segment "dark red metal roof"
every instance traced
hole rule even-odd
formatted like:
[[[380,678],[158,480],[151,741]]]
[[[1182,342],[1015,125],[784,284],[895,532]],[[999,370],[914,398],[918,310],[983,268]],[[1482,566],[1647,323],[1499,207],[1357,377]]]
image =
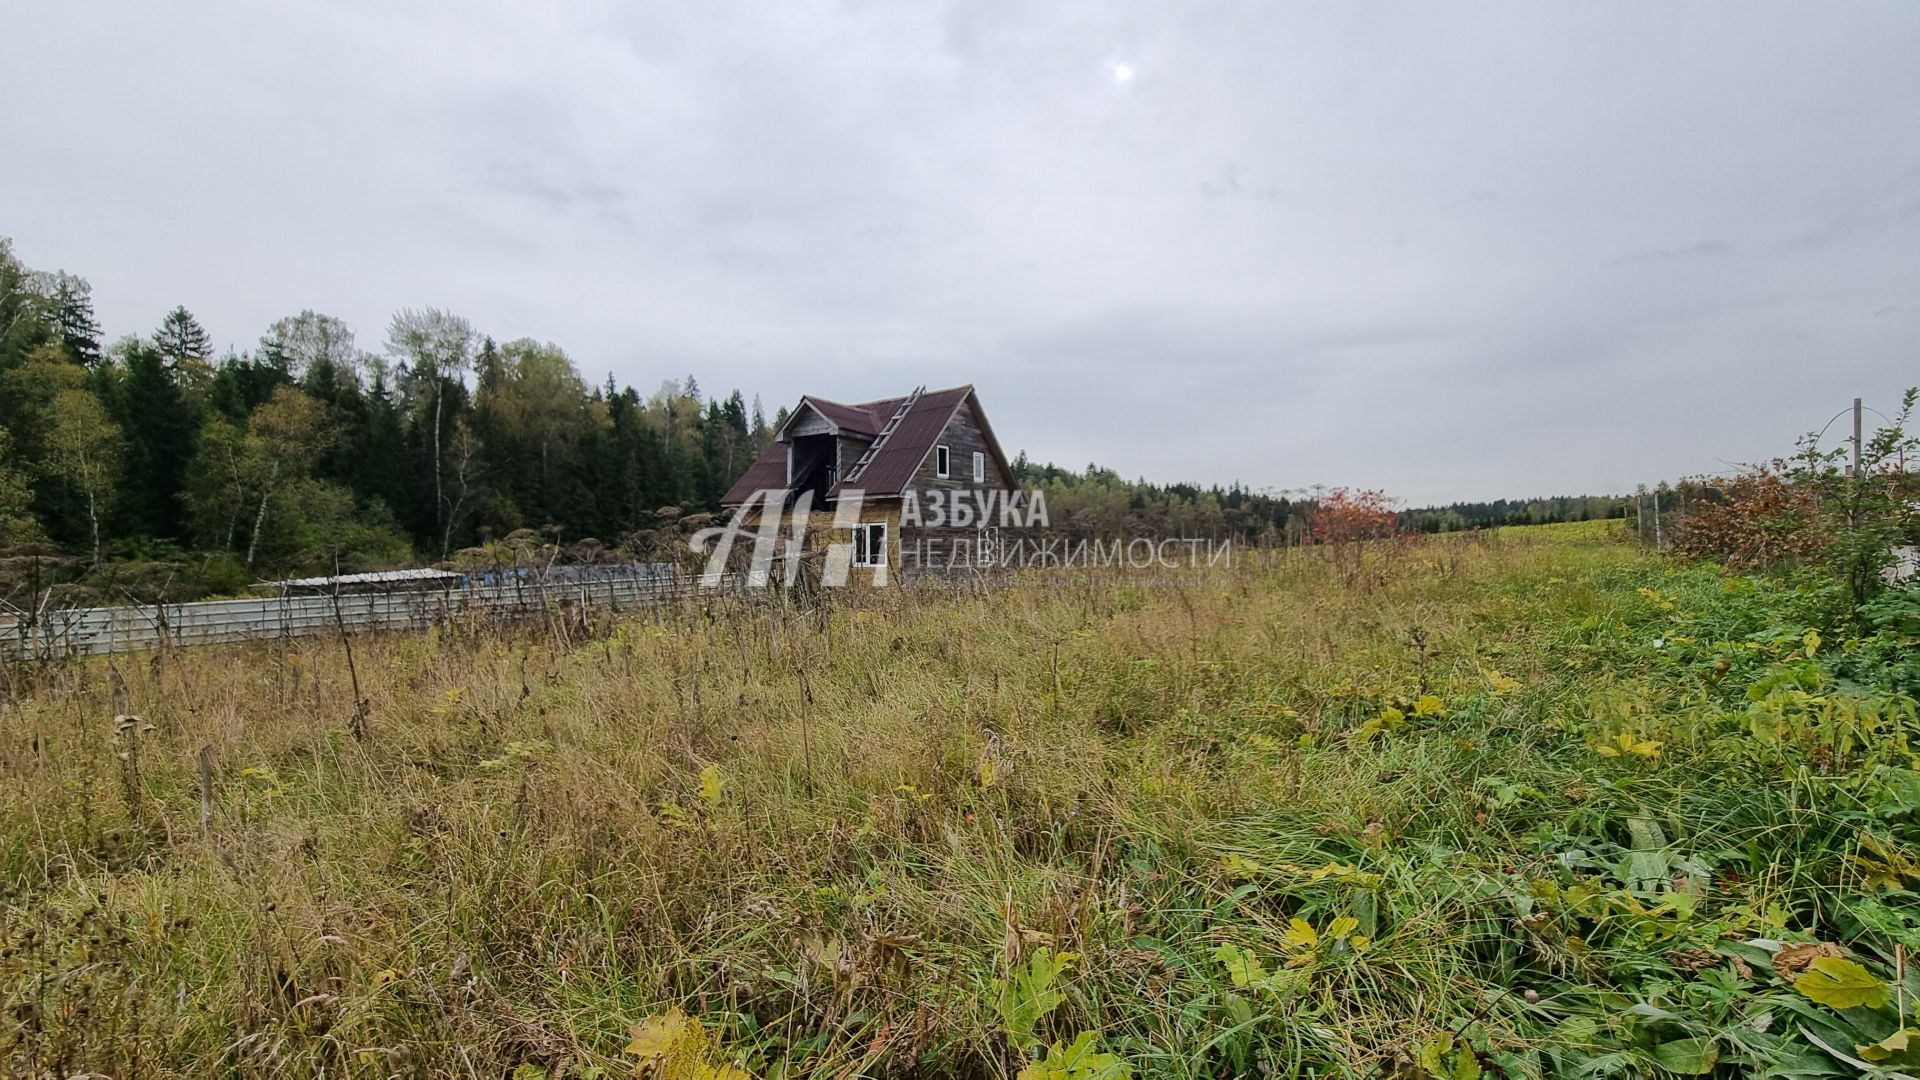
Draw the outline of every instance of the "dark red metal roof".
[[[922,393],[896,427],[878,447],[869,463],[859,474],[836,485],[828,497],[837,497],[843,488],[862,490],[871,496],[897,496],[910,484],[919,467],[946,427],[958,406],[972,393],[971,385]],[[877,416],[891,418],[906,398],[892,398],[860,405]]]
[[[958,408],[974,394],[971,384],[922,393],[895,428],[878,446],[865,468],[851,479],[835,485],[827,497],[838,497],[843,487],[864,491],[868,497],[898,497],[908,486]],[[801,400],[844,431],[875,437],[908,398],[904,396],[848,405],[808,395]],[[723,505],[740,505],[757,490],[786,490],[788,443],[774,441],[722,498]],[[982,414],[979,418],[983,433],[1002,468],[1009,468]]]
[[[755,491],[768,490],[784,491],[787,486],[787,444],[775,440],[769,445],[721,499],[722,505],[732,506],[745,502]]]
[[[891,409],[877,418],[867,405],[847,405],[810,396],[803,397],[804,402],[841,429],[857,434],[872,436],[878,433],[892,414]]]

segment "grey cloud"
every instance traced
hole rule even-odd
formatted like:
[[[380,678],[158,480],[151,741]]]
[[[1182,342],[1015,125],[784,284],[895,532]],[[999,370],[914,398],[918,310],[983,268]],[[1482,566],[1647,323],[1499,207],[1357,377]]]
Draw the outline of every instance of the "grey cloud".
[[[1676,247],[1663,248],[1640,252],[1620,257],[1614,262],[1627,264],[1636,263],[1661,262],[1686,259],[1729,257],[1737,252],[1734,244],[1718,240],[1702,240],[1697,242]]]
[[[32,106],[0,111],[0,229],[31,264],[86,273],[109,332],[147,332],[173,304],[186,302],[224,342],[247,347],[273,319],[308,306],[338,314],[374,341],[395,307],[437,303],[497,334],[560,341],[596,381],[607,371],[645,390],[690,370],[715,391],[738,386],[773,405],[806,392],[871,398],[919,383],[978,382],[1005,442],[1065,463],[1106,462],[1130,475],[1296,487],[1318,482],[1378,485],[1419,500],[1614,488],[1776,453],[1856,394],[1889,401],[1912,376],[1920,269],[1920,8],[1895,0],[1823,8],[1716,1],[1676,6],[1275,4],[1236,0],[1202,9],[1140,2],[714,3],[259,4],[213,0],[186,16],[149,5],[16,5],[0,96]]]

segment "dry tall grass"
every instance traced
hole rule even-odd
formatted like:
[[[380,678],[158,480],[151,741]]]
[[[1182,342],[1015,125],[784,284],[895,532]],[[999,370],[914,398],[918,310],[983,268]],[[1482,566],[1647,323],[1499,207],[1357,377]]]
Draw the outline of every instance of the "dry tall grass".
[[[1522,770],[1557,799],[1565,740],[1546,721],[1579,695],[1548,657],[1555,631],[1632,594],[1595,583],[1642,557],[1589,528],[1445,541],[1384,553],[1374,588],[1310,553],[1198,575],[1088,578],[960,596],[934,587],[839,596],[828,614],[769,607],[663,611],[564,636],[560,626],[355,638],[352,660],[368,704],[363,739],[341,642],[317,638],[17,671],[0,741],[0,985],[12,1029],[0,1038],[0,1062],[15,1075],[593,1075],[636,1067],[624,1051],[632,1023],[674,1005],[703,1018],[725,1051],[759,1074],[1006,1076],[1019,1067],[996,1013],[997,978],[1040,946],[1077,953],[1046,1034],[1092,1030],[1146,1075],[1222,1075],[1253,1067],[1369,1070],[1402,1058],[1414,1039],[1475,1013],[1493,1041],[1530,1038],[1518,997],[1500,1006],[1499,943],[1481,927],[1485,898],[1427,884],[1406,896],[1353,869],[1389,847],[1410,854],[1391,874],[1412,875],[1435,837],[1462,851],[1500,849],[1476,776]],[[1355,912],[1376,940],[1285,1000],[1238,992],[1214,957],[1225,942],[1276,953],[1292,919]],[[1448,726],[1378,748],[1335,737],[1362,718],[1430,694],[1447,703]],[[1298,888],[1248,889],[1246,866],[1302,868]],[[1491,672],[1524,688],[1490,692]]]

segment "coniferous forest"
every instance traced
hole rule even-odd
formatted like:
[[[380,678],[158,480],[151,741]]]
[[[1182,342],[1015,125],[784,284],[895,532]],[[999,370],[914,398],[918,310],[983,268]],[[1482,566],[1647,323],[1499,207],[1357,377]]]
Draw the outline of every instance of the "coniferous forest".
[[[185,306],[173,309],[151,333],[104,343],[84,278],[31,270],[0,240],[0,547],[11,559],[82,568],[143,566],[176,579],[175,593],[231,590],[270,573],[395,566],[443,560],[459,549],[529,530],[564,544],[593,538],[609,544],[671,511],[709,509],[770,435],[769,421],[739,394],[704,396],[692,377],[665,380],[651,395],[612,382],[590,386],[561,347],[533,340],[495,341],[459,315],[431,308],[400,310],[374,341],[325,313],[301,310],[267,326],[253,349],[217,352],[212,335]]]

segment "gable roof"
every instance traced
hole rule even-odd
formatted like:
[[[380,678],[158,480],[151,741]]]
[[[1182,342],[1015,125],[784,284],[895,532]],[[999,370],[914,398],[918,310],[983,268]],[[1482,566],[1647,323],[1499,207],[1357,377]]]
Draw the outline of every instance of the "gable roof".
[[[879,441],[872,456],[860,474],[836,484],[827,496],[836,498],[843,488],[865,491],[870,497],[895,497],[904,492],[958,410],[970,400],[988,448],[1007,477],[1012,477],[1012,468],[994,436],[971,384],[922,392],[886,439]],[[875,437],[908,399],[902,396],[849,405],[806,395],[801,401],[844,431]],[[758,490],[786,490],[787,444],[776,439],[722,498],[723,505],[739,505]]]
[[[884,417],[876,418],[870,410],[871,402],[864,405],[847,405],[806,395],[776,434],[776,441],[784,441],[787,428],[807,410],[811,409],[839,431],[871,438],[879,432],[892,411],[888,411]]]
[[[758,490],[785,490],[788,486],[787,463],[788,444],[776,440],[771,443],[722,497],[722,506],[732,506],[742,504]]]

